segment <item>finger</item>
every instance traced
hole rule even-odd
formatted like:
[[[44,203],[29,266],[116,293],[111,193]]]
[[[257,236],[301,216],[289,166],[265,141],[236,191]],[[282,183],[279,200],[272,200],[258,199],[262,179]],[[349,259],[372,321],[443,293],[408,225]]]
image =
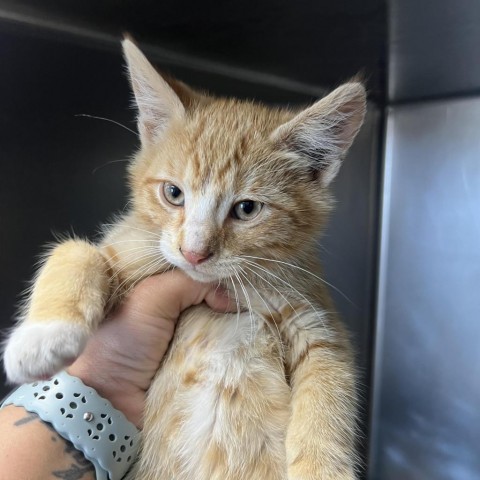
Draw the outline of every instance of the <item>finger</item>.
[[[217,312],[224,313],[232,313],[237,311],[237,305],[235,300],[230,297],[228,291],[222,287],[212,287],[205,297],[205,301],[209,307],[213,310]]]
[[[197,305],[208,298],[209,305],[216,310],[224,312],[232,310],[233,306],[223,291],[217,290],[210,284],[196,282],[179,269],[162,274],[147,278],[138,285],[126,301],[123,307],[131,312],[149,317],[162,317],[169,320],[176,321],[182,311],[193,305]]]

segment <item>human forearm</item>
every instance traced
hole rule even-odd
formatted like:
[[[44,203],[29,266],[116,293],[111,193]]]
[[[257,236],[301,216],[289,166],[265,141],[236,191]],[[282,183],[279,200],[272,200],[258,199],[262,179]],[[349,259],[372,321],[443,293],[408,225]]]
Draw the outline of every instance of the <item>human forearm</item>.
[[[57,478],[71,480],[95,480],[95,469],[82,453],[73,447],[71,443],[59,436],[48,423],[41,421],[37,415],[29,412],[22,407],[8,406],[0,410],[0,480],[10,480],[14,478],[29,480],[40,480]]]

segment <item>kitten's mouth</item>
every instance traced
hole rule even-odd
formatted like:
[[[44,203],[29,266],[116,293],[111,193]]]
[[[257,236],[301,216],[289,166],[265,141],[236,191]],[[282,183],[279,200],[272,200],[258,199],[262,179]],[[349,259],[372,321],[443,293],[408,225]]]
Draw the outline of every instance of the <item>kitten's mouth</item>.
[[[200,282],[204,283],[208,283],[219,280],[218,275],[213,275],[210,273],[204,271],[204,266],[195,266],[183,261],[175,259],[175,261],[169,261],[172,263],[178,268],[180,269],[193,279]]]
[[[176,265],[185,272],[188,276],[192,278],[198,282],[206,283],[219,282],[223,280],[227,279],[232,275],[227,266],[214,264],[208,265],[191,265],[188,263],[183,263],[182,261],[182,265]]]
[[[168,261],[183,271],[194,280],[205,283],[217,282],[229,276],[227,272],[222,271],[225,270],[219,266],[218,270],[214,264],[207,264],[193,265],[177,257],[167,253],[163,255],[168,259]]]
[[[193,279],[200,282],[205,283],[209,283],[220,280],[221,279],[217,276],[216,276],[203,272],[200,271],[194,267],[192,267],[187,269],[183,268],[182,269],[183,271]]]

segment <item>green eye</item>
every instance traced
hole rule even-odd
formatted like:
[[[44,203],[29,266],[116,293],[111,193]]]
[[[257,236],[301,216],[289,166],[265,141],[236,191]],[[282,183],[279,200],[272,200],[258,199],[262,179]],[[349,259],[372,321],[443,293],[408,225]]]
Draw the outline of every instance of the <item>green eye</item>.
[[[243,200],[234,204],[232,211],[232,216],[239,220],[246,221],[254,219],[260,212],[263,206],[263,204],[257,201],[249,200]]]
[[[171,204],[177,206],[184,206],[184,194],[180,188],[173,184],[167,182],[163,184],[163,194],[165,199]]]

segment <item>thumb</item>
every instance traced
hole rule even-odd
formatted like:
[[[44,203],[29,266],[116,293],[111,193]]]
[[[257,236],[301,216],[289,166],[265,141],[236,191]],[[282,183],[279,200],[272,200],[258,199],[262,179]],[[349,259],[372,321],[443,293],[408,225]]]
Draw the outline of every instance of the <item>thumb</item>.
[[[122,307],[135,313],[149,317],[162,317],[171,321],[176,322],[182,311],[193,305],[197,305],[205,301],[213,310],[221,312],[232,312],[236,310],[235,302],[230,299],[225,289],[207,284],[195,281],[178,269],[148,278],[138,284]]]

